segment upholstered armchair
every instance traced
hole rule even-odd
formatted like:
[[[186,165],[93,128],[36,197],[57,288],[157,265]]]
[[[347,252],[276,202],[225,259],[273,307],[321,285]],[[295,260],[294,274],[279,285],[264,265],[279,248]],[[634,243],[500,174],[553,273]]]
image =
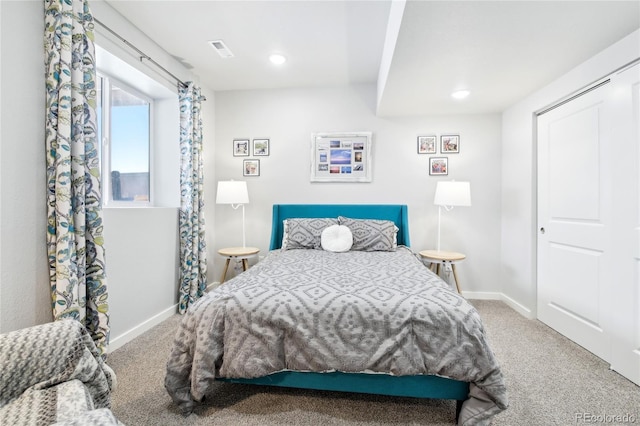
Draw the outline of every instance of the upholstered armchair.
[[[0,335],[0,425],[119,425],[110,409],[110,392],[115,386],[115,374],[103,361],[86,329],[78,321],[67,319],[15,331]]]

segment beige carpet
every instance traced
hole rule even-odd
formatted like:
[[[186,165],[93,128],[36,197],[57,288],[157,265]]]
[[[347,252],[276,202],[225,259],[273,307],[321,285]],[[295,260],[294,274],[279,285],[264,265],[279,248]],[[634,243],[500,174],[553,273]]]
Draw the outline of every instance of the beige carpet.
[[[301,390],[219,383],[205,404],[188,417],[181,416],[163,387],[164,369],[179,316],[175,316],[109,355],[108,363],[116,371],[119,385],[113,396],[113,412],[124,425],[297,425],[454,425],[455,402]],[[499,301],[472,301],[482,316],[492,348],[501,364],[509,392],[510,407],[494,419],[493,425],[564,425],[587,424],[586,419],[597,420],[596,416],[602,416],[601,424],[615,425],[624,423],[625,417],[640,425],[640,388],[608,368],[606,363],[538,321],[527,320]]]

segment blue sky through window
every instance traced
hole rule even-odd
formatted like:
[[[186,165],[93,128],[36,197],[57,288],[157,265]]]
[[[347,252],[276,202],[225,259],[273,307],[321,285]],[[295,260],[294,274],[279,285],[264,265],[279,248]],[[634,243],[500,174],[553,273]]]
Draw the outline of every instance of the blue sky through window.
[[[123,173],[138,173],[149,172],[149,105],[127,105],[125,106],[113,106],[111,112],[111,170]]]

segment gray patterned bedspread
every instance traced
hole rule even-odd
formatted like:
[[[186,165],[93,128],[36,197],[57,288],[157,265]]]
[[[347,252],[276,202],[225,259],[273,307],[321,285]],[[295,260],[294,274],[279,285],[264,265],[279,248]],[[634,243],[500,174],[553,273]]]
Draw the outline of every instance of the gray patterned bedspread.
[[[321,250],[274,250],[254,267],[210,292],[190,308],[181,321],[167,365],[165,387],[184,413],[191,412],[196,402],[205,396],[216,377],[254,378],[285,370],[308,371],[381,372],[399,375],[434,374],[471,382],[470,397],[463,406],[459,424],[488,424],[493,416],[507,407],[507,396],[502,374],[487,341],[481,319],[476,309],[428,269],[408,248],[400,247],[394,252],[359,252],[334,253]]]

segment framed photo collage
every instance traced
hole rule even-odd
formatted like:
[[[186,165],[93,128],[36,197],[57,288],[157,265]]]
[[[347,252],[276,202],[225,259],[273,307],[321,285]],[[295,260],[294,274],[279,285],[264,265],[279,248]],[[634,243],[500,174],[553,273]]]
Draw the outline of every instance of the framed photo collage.
[[[417,136],[417,150],[418,154],[422,154],[435,155],[429,158],[429,175],[438,176],[448,175],[448,157],[443,155],[456,154],[460,152],[460,134],[444,134],[440,136],[439,145],[438,142],[438,136],[434,135]],[[438,152],[438,144],[439,150],[441,156],[436,156]]]
[[[250,155],[254,157],[269,156],[270,154],[270,139],[262,138],[257,138],[252,140],[248,139],[233,139],[233,157],[249,157]],[[242,168],[243,172],[243,176],[260,176],[260,159],[243,159],[243,163]]]

